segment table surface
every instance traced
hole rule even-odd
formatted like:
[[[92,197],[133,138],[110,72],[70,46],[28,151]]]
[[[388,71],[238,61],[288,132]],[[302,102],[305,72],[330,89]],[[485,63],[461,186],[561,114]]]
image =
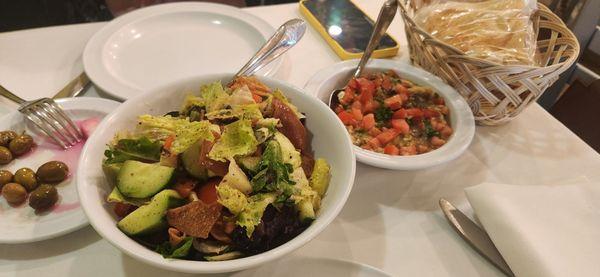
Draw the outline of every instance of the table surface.
[[[503,276],[457,236],[447,223],[437,205],[438,199],[443,196],[468,213],[473,214],[462,189],[485,181],[527,185],[549,185],[584,178],[600,182],[600,156],[591,148],[539,106],[533,104],[511,123],[498,127],[478,127],[472,144],[461,157],[444,165],[417,171],[395,171],[376,168],[359,163],[353,191],[343,210],[333,223],[311,242],[292,254],[290,258],[307,256],[336,258],[363,263],[379,268],[395,276]],[[86,42],[104,23],[92,23],[30,30],[0,34],[0,83],[7,88],[27,98],[33,98],[52,95],[82,70],[81,53]],[[179,276],[184,274],[164,271],[134,260],[117,250],[88,226],[80,230],[56,239],[29,244],[0,246],[0,276]],[[309,29],[303,40],[287,54],[277,77],[300,87],[318,70],[340,60],[313,29]],[[276,26],[291,18],[301,17],[296,3],[245,9]],[[406,39],[399,14],[388,31],[401,43],[401,53],[395,59],[407,61]],[[376,16],[382,0],[356,0],[372,18]],[[0,103],[0,115],[12,110],[17,106],[2,99]],[[92,89],[85,95],[98,96],[97,92]]]

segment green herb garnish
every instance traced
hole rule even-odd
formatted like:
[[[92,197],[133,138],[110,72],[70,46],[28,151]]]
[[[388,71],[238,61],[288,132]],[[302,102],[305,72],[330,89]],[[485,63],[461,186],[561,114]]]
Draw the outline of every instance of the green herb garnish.
[[[161,254],[165,258],[185,258],[188,254],[193,242],[193,237],[185,237],[179,244],[174,247],[167,241],[157,246],[156,252]]]
[[[432,126],[430,121],[429,120],[425,120],[424,123],[425,133],[429,139],[435,136],[440,136],[440,134],[438,131],[434,130]]]
[[[115,146],[111,146],[106,150],[104,154],[106,158],[105,164],[121,163],[127,160],[155,161],[159,161],[162,145],[159,141],[153,142],[144,136],[138,139],[120,139]]]
[[[392,110],[388,108],[383,105],[381,105],[375,110],[374,115],[377,122],[382,123],[389,121],[392,118],[393,112]]]
[[[281,193],[281,195],[287,199],[292,195],[295,182],[291,180],[289,175],[294,171],[290,164],[284,163],[282,158],[281,147],[278,142],[274,140],[267,141],[266,147],[262,155],[258,168],[258,173],[252,178],[251,183],[254,191],[272,192],[276,191]]]

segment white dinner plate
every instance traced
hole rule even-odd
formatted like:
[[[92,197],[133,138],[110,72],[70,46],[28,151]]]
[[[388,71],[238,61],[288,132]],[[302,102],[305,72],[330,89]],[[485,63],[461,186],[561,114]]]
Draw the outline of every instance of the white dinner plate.
[[[231,277],[261,277],[265,276],[276,277],[303,277],[307,276],[316,277],[389,277],[392,276],[382,271],[371,266],[349,261],[325,258],[319,258],[299,257],[280,260],[255,269],[246,270],[233,275]]]
[[[7,130],[12,130],[19,133],[24,131],[32,136],[36,145],[31,152],[17,158],[7,165],[1,165],[0,169],[10,170],[13,174],[18,168],[27,167],[36,171],[39,166],[48,161],[57,160],[66,163],[69,168],[70,174],[69,178],[56,186],[59,196],[59,200],[55,206],[48,211],[38,214],[26,202],[16,207],[10,206],[0,194],[0,243],[23,243],[44,240],[68,233],[78,229],[88,224],[88,220],[80,207],[75,183],[77,166],[80,152],[83,147],[83,142],[66,151],[51,142],[49,138],[38,132],[33,125],[26,120],[17,110],[0,118],[0,131]],[[120,103],[108,99],[82,97],[62,99],[56,101],[76,123],[80,125],[86,134],[92,131],[95,125],[106,115],[115,109]]]
[[[140,93],[176,80],[209,73],[228,73],[237,72],[276,30],[262,19],[231,6],[208,3],[173,3],[153,6],[131,12],[117,18],[105,26],[92,37],[86,46],[83,55],[83,63],[86,72],[95,85],[107,93],[119,99],[128,99]],[[275,74],[281,63],[281,59],[277,59],[256,74],[270,76]]]

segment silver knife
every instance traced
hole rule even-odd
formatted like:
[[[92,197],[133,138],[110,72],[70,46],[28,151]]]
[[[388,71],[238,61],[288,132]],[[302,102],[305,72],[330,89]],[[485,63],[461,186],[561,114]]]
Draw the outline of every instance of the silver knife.
[[[439,204],[444,214],[455,231],[475,250],[506,275],[511,277],[515,275],[499,252],[486,232],[464,214],[445,199],[441,198]]]
[[[52,97],[52,99],[75,97],[79,95],[82,92],[90,85],[90,81],[87,75],[83,72],[76,77],[76,78],[71,81],[63,88]]]

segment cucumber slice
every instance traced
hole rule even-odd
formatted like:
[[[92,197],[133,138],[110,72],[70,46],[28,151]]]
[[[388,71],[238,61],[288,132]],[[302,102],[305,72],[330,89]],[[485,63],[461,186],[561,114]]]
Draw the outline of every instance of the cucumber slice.
[[[141,198],[145,198],[150,197],[157,193],[166,187],[174,172],[174,168],[158,165],[160,164],[150,164],[132,160],[127,160],[122,166],[117,177],[117,186],[120,192],[126,197]]]
[[[117,227],[126,234],[131,236],[152,233],[167,228],[167,222],[165,218],[165,214],[168,209],[179,206],[185,202],[176,191],[168,189],[162,191],[154,196],[149,204],[140,207],[122,219],[117,223]]]

